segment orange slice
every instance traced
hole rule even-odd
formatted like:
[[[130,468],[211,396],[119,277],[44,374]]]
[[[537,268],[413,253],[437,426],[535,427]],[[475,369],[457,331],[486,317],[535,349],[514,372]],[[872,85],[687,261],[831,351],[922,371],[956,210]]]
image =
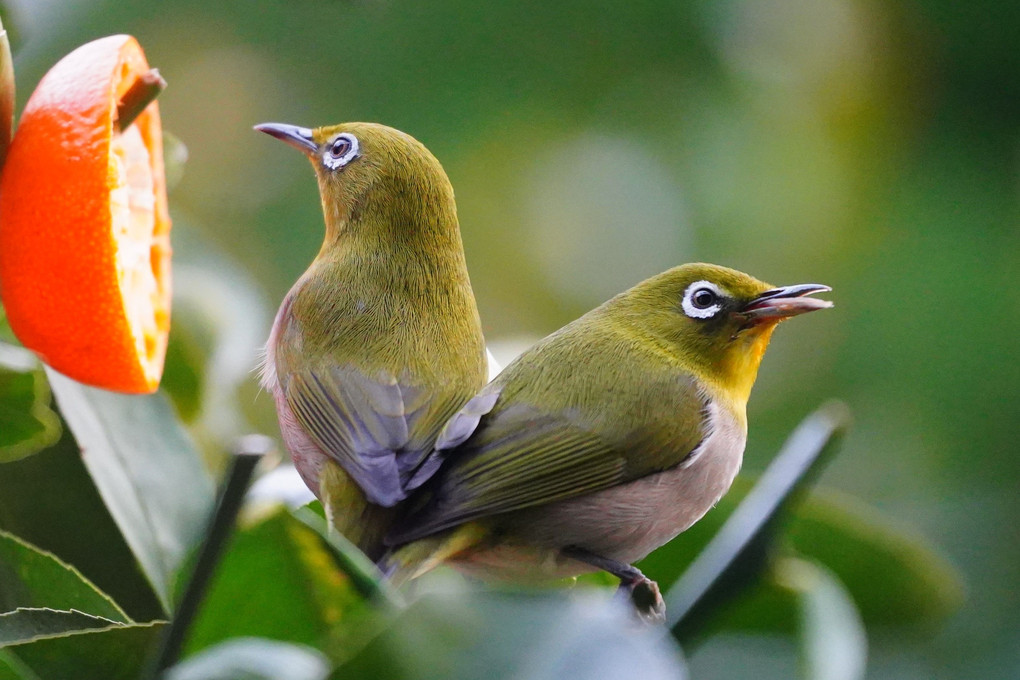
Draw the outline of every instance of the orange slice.
[[[170,226],[165,187],[160,119],[156,103],[150,103],[121,133],[117,109],[128,90],[150,70],[139,43],[130,36],[116,35],[89,42],[63,58],[44,76],[24,109],[0,178],[0,292],[9,322],[18,339],[51,367],[81,382],[117,391],[141,393],[155,391],[160,380],[167,343],[171,299]]]

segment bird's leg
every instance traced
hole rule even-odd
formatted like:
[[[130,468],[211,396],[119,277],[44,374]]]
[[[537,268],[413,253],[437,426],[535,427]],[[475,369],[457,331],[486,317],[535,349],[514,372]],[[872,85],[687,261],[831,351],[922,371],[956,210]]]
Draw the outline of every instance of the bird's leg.
[[[621,582],[617,592],[628,597],[643,620],[654,623],[665,623],[665,605],[657,583],[649,579],[636,567],[619,561],[597,555],[581,548],[570,546],[562,550],[563,555],[605,571],[619,578]]]

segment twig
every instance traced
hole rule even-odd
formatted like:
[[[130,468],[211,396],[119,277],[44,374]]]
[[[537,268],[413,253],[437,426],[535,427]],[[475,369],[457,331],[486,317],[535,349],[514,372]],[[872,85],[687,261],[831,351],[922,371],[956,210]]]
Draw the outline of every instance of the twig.
[[[117,107],[117,124],[120,132],[124,132],[146,108],[150,104],[157,98],[166,87],[167,83],[161,76],[157,68],[152,68],[147,73],[140,75],[122,97]]]

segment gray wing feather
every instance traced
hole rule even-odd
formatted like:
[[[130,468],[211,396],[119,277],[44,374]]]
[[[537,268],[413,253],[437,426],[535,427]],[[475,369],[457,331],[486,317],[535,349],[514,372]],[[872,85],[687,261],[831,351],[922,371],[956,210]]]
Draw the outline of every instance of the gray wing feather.
[[[492,410],[500,396],[501,388],[491,384],[470,400],[446,424],[437,439],[434,448],[407,483],[406,490],[410,491],[420,486],[437,472],[445,457],[445,452],[455,448],[464,442],[474,433],[482,418]]]
[[[434,410],[437,423],[441,423],[458,405],[453,398],[442,399],[422,389],[402,384],[391,376],[369,377],[352,368],[333,368],[317,372],[309,371],[293,374],[286,387],[287,401],[298,420],[320,448],[338,462],[355,480],[371,502],[390,508],[407,496],[406,483],[431,450],[432,428],[426,421]]]

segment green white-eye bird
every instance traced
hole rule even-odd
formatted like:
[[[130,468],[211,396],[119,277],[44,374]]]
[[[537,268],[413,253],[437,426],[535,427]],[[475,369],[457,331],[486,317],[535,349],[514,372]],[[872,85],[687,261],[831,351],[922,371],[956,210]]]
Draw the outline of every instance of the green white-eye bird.
[[[393,551],[384,562],[398,580],[419,575],[445,560],[466,573],[501,578],[564,577],[601,569],[621,578],[621,588],[648,603],[645,615],[659,619],[665,612],[656,586],[631,564],[684,531],[705,514],[729,488],[741,464],[747,428],[745,407],[761,360],[775,326],[788,317],[831,306],[830,302],[806,296],[830,288],[813,284],[776,288],[732,269],[706,264],[687,264],[648,279],[545,338],[516,359],[448,422],[421,474],[431,478],[412,499],[386,539]]]
[[[446,421],[486,383],[487,362],[479,318],[467,272],[452,187],[438,160],[419,142],[403,132],[375,123],[351,123],[313,129],[269,122],[255,127],[306,153],[318,180],[325,221],[325,238],[318,255],[283,300],[267,342],[262,383],[274,396],[284,443],[305,483],[320,498],[333,525],[367,554],[378,558],[382,548],[381,540],[396,506],[411,490],[410,484]],[[415,485],[426,478],[417,473]]]

